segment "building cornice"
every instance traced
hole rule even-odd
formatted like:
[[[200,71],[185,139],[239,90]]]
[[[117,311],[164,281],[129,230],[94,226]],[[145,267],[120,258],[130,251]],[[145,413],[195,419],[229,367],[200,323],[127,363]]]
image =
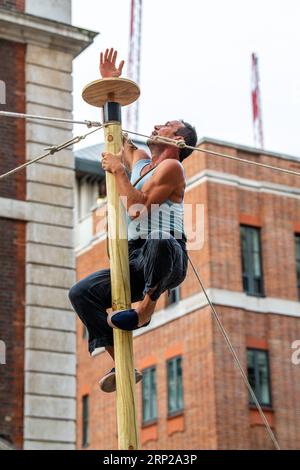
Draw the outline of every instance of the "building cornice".
[[[250,296],[242,292],[238,292],[214,288],[208,288],[206,292],[218,311],[218,307],[225,307],[243,310],[255,314],[283,315],[289,317],[300,318],[300,303],[297,301],[268,297],[258,297]],[[138,336],[145,333],[162,326],[170,322],[208,306],[208,303],[203,292],[199,292],[180,301],[168,307],[155,312],[152,318],[150,325],[144,329],[134,331],[134,336]]]
[[[298,199],[300,198],[300,191],[299,187],[274,183],[263,180],[258,180],[241,177],[232,173],[218,172],[218,171],[206,169],[190,177],[187,182],[186,193],[205,182],[210,182],[237,187],[244,190],[250,190],[262,193],[275,194],[280,196]]]
[[[72,54],[74,58],[93,42],[93,39],[100,33],[77,27],[64,23],[40,17],[34,15],[11,11],[0,8],[0,38],[16,42],[32,44],[42,47],[60,50]]]
[[[225,307],[242,310],[249,313],[271,315],[283,315],[292,318],[300,318],[300,302],[296,301],[277,298],[267,297],[262,298],[258,297],[250,296],[242,292],[237,292],[214,288],[207,288],[207,294],[218,312],[219,307]],[[203,292],[199,292],[167,307],[157,311],[153,314],[151,322],[149,326],[134,331],[132,336],[136,337],[150,332],[169,323],[194,312],[199,311],[198,314],[201,315],[200,310],[209,306],[206,298]],[[103,347],[103,352],[106,350]]]
[[[300,156],[294,156],[277,152],[261,149],[254,147],[244,145],[230,142],[208,137],[202,137],[196,146],[202,147],[206,145],[212,145],[230,148],[237,150],[239,152],[243,152],[253,154],[259,156],[263,155],[269,157],[273,157],[282,159],[295,161],[300,163]]]

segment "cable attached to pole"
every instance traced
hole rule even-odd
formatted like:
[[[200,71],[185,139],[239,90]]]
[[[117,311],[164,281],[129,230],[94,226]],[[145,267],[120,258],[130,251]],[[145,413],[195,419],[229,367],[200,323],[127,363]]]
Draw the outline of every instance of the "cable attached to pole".
[[[187,145],[184,141],[177,141],[173,139],[165,137],[157,136],[149,136],[139,133],[126,130],[122,130],[124,132],[146,138],[154,142],[162,143],[167,145],[171,145],[181,149],[186,148],[211,155],[217,156],[240,162],[269,169],[276,171],[285,173],[297,176],[300,176],[300,172],[295,171],[274,166],[237,157],[219,152],[211,151],[213,150],[204,149],[197,147]]]
[[[58,122],[74,124],[86,125],[88,128],[93,127],[101,127],[102,125],[100,122],[88,120],[73,120],[61,118],[52,117],[46,116],[34,115],[22,113],[8,112],[4,111],[0,111],[0,116],[15,118],[27,119],[27,120],[31,119],[36,120],[47,121]]]
[[[0,179],[4,179],[5,177],[9,176],[30,165],[50,155],[52,155],[79,142],[86,138],[89,135],[99,130],[104,126],[102,124],[100,128],[100,126],[85,134],[80,136],[77,136],[61,144],[55,146],[51,146],[47,148],[44,149],[49,151],[48,152],[41,155],[5,173],[1,175],[0,174]]]

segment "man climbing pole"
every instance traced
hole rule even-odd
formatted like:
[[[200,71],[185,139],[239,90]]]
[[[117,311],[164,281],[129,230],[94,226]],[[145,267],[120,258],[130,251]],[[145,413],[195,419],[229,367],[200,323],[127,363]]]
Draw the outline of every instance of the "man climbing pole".
[[[102,153],[102,168],[115,176],[118,193],[126,203],[128,218],[128,240],[131,298],[132,302],[141,302],[135,309],[107,312],[111,305],[111,290],[110,269],[104,269],[91,274],[78,282],[70,289],[69,297],[74,309],[88,330],[89,338],[89,351],[92,357],[98,355],[104,347],[114,360],[113,335],[113,327],[125,330],[134,330],[146,326],[150,323],[157,301],[162,293],[181,284],[186,277],[188,260],[183,222],[183,202],[185,187],[185,177],[182,161],[190,155],[191,149],[177,147],[156,141],[157,136],[170,138],[176,141],[182,140],[188,145],[195,146],[197,141],[196,131],[190,124],[179,120],[173,120],[161,125],[155,125],[148,144],[150,155],[133,145],[128,139],[124,139],[124,144],[120,155]],[[107,49],[100,57],[100,71],[102,78],[117,77],[121,76],[124,60],[116,68],[117,51]],[[116,390],[115,372],[114,368],[99,381],[101,390],[111,392]],[[137,383],[143,377],[137,369],[135,375]],[[132,174],[129,179],[126,169]]]

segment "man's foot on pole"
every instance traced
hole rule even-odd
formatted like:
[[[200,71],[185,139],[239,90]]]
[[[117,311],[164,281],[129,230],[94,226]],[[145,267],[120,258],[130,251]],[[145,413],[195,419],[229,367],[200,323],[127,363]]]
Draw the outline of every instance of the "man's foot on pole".
[[[133,309],[128,309],[126,310],[114,311],[108,314],[107,321],[112,328],[116,328],[128,331],[132,331],[137,329],[143,327],[147,326],[150,322],[151,319],[142,325],[139,326],[139,316],[137,310]]]
[[[156,285],[154,288],[149,289],[144,298],[136,309],[129,309],[109,312],[107,319],[108,324],[113,328],[118,328],[124,330],[130,331],[147,326],[150,323],[152,315],[154,312],[157,300],[153,301],[150,297],[157,287]]]

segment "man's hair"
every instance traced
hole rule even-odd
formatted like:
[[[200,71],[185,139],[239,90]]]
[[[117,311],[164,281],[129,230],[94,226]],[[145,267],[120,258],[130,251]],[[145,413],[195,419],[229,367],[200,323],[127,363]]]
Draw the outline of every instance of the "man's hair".
[[[190,146],[196,146],[197,142],[197,134],[195,128],[190,124],[182,120],[179,121],[185,126],[177,130],[178,131],[174,134],[177,136],[181,136],[183,137],[186,144]],[[186,148],[182,148],[181,150],[180,148],[179,158],[180,162],[181,162],[190,155],[193,151],[192,149]]]

